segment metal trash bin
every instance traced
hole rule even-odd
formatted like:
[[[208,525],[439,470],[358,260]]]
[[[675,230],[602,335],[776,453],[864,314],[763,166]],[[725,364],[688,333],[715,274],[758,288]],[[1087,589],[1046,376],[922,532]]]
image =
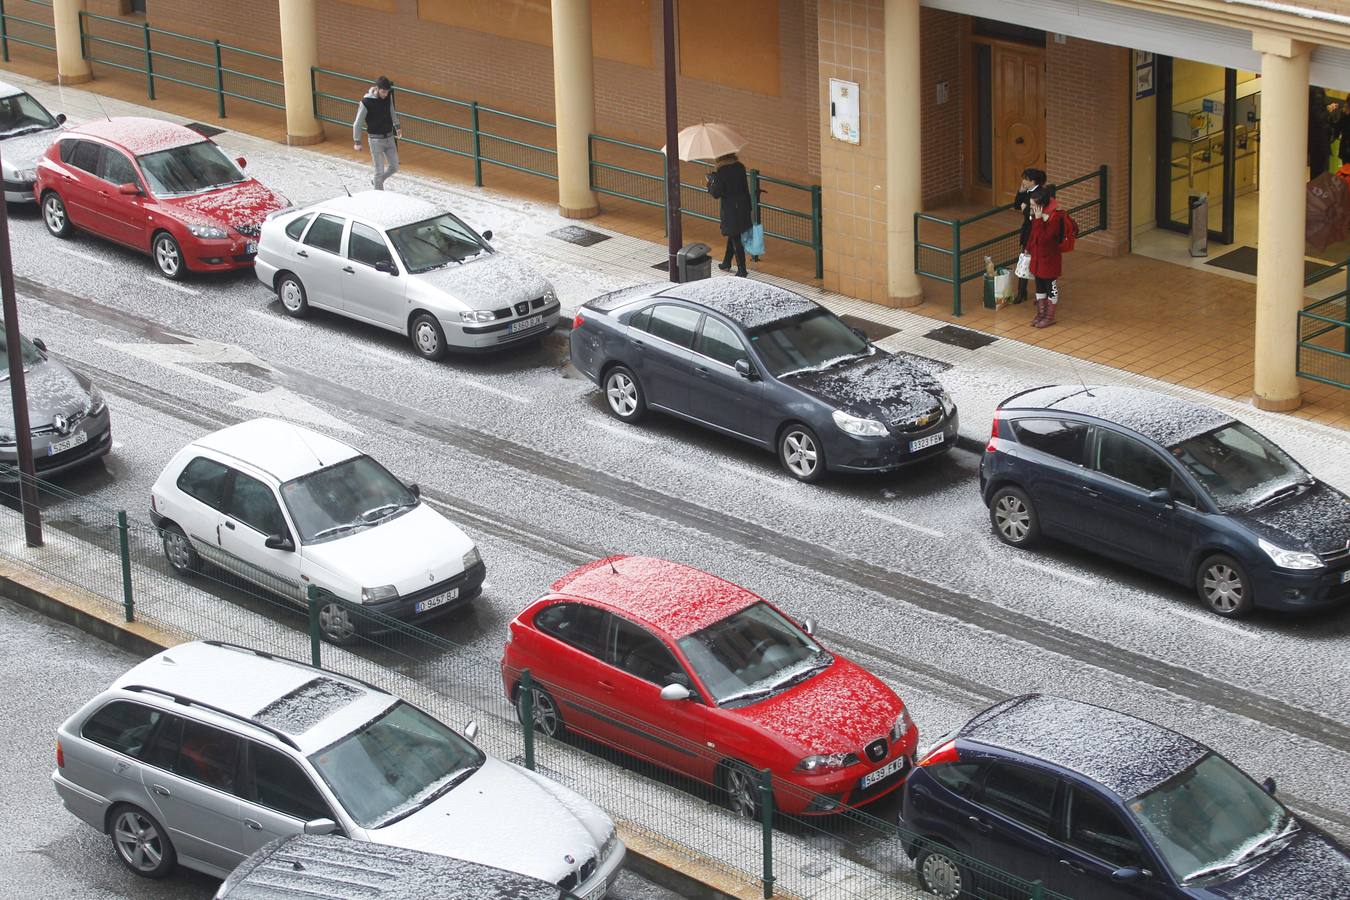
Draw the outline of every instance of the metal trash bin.
[[[1208,255],[1208,193],[1191,193],[1189,197],[1188,207],[1190,244],[1189,252],[1191,257],[1203,257]]]
[[[676,258],[678,282],[682,283],[710,278],[712,261],[710,254],[710,247],[703,243],[695,243],[684,246],[677,251]]]

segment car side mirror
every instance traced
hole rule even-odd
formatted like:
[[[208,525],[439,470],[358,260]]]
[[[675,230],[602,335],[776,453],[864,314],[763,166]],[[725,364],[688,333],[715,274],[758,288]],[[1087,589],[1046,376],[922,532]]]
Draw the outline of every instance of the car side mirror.
[[[869,338],[862,329],[854,326],[850,326],[850,331],[856,336],[865,342],[870,342]]]
[[[663,687],[660,692],[660,698],[667,701],[683,701],[688,699],[691,695],[689,690],[686,686],[676,683],[672,683]]]
[[[41,338],[35,337],[31,339],[31,343],[41,351],[45,353],[47,351],[47,347],[44,341]]]
[[[59,125],[63,125],[67,121],[67,117],[64,113],[60,113],[55,116],[55,120]]]
[[[290,537],[280,534],[270,536],[265,539],[264,546],[268,549],[287,551],[295,551],[295,546]]]
[[[745,358],[741,358],[736,360],[734,364],[735,371],[742,377],[748,380],[756,380],[756,372],[749,360]]]
[[[247,162],[244,157],[239,157],[234,160],[241,169],[246,168]]]
[[[138,185],[134,183],[125,183],[118,186],[118,193],[122,195],[136,196],[141,194],[141,191]]]
[[[1138,880],[1144,876],[1144,870],[1136,866],[1130,866],[1117,869],[1112,872],[1110,876],[1113,881],[1120,883],[1125,883]]]
[[[812,617],[807,617],[802,623],[802,628],[806,634],[814,636],[817,629],[817,621]]]
[[[1261,788],[1269,795],[1273,797],[1276,793],[1276,783],[1273,777],[1267,777],[1261,784]]]
[[[493,238],[493,231],[490,229],[485,231],[481,235],[484,241],[489,241]]]
[[[407,489],[414,497],[420,498],[420,486],[416,483],[412,483],[405,486]]]
[[[399,270],[391,260],[378,260],[374,266],[375,270],[389,275],[396,276],[399,274]]]
[[[1170,490],[1163,488],[1149,492],[1147,496],[1148,500],[1156,504],[1169,504],[1172,500],[1172,496]]]
[[[475,741],[476,737],[479,732],[479,727],[476,721],[470,721],[465,727],[463,733],[466,738],[470,741]]]
[[[304,833],[310,835],[325,835],[332,834],[339,830],[337,823],[333,820],[329,818],[320,818],[312,820],[306,822],[303,827]]]

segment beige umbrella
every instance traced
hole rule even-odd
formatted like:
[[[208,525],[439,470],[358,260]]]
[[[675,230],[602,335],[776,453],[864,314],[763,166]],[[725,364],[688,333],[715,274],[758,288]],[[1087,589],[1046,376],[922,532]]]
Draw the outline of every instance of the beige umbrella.
[[[738,152],[748,142],[729,126],[715,123],[701,123],[696,125],[689,126],[680,131],[677,137],[680,159],[684,161],[699,160],[714,160],[721,156]],[[666,152],[664,145],[661,152]]]

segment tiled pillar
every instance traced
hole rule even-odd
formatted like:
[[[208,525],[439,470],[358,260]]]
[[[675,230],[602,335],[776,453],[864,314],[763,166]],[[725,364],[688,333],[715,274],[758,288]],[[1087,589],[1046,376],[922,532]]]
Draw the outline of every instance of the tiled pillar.
[[[1296,409],[1302,402],[1296,372],[1298,314],[1303,302],[1303,278],[1306,156],[1308,128],[1309,46],[1286,37],[1258,32],[1253,35],[1253,48],[1261,53],[1262,95],[1261,143],[1259,164],[1258,233],[1259,246],[1255,329],[1254,402],[1259,408],[1280,411]]]
[[[595,128],[591,8],[590,0],[552,0],[552,24],[558,188],[560,213],[567,218],[585,218],[597,215],[599,211],[596,195],[590,190],[589,136]]]
[[[79,16],[83,5],[82,0],[53,0],[52,6],[54,31],[54,42],[56,47],[58,74],[58,84],[79,84],[92,80],[92,72],[88,61],[83,58]]]
[[[279,16],[283,69],[283,79],[288,145],[304,145],[318,143],[324,139],[322,125],[315,115],[312,85],[312,68],[318,65],[316,0],[279,0]]]
[[[922,291],[915,269],[914,234],[914,215],[922,209],[921,137],[920,0],[886,0],[884,11],[886,178],[886,268],[888,305],[907,308],[922,302]]]

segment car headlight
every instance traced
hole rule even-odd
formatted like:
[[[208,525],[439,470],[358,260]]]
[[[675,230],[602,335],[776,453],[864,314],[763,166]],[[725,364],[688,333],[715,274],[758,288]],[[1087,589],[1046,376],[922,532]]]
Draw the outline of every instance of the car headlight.
[[[1279,567],[1288,569],[1307,570],[1322,568],[1326,565],[1315,553],[1285,549],[1261,539],[1257,539],[1259,546]]]
[[[33,182],[36,178],[36,170],[32,168],[16,170],[14,180],[21,182]]]
[[[398,598],[398,591],[394,585],[390,584],[382,586],[363,588],[361,592],[361,603],[371,603]]]
[[[464,310],[459,313],[461,321],[468,322],[482,322],[491,321],[496,318],[495,312],[490,310]]]
[[[557,297],[555,290],[551,284],[546,287],[546,288],[543,294],[543,299],[548,303],[556,301]]]
[[[106,401],[99,388],[95,386],[91,386],[89,394],[89,408],[87,414],[91,416],[97,415],[105,409],[106,405]]]
[[[943,391],[940,396],[940,400],[945,414],[949,416],[955,411],[956,407],[955,403],[947,392]]]
[[[907,734],[914,724],[908,712],[907,708],[902,707],[900,714],[896,718],[889,735],[889,739],[893,743],[900,741]]]
[[[463,569],[466,570],[478,565],[482,562],[480,553],[477,547],[475,546],[463,554],[462,561]]]
[[[0,446],[4,446],[9,447],[16,446],[17,443],[12,432],[8,431],[0,431]]]
[[[888,434],[886,426],[880,421],[873,419],[857,417],[836,409],[832,414],[833,421],[842,431],[855,436],[884,436]]]
[[[811,773],[818,773],[846,768],[859,763],[859,757],[853,753],[836,753],[832,754],[807,756],[796,765],[796,771]]]
[[[611,827],[608,836],[602,844],[598,857],[599,861],[603,863],[616,849],[618,842],[617,830]]]
[[[222,227],[211,225],[188,225],[189,232],[196,237],[210,239],[224,239],[228,237],[227,232]]]

